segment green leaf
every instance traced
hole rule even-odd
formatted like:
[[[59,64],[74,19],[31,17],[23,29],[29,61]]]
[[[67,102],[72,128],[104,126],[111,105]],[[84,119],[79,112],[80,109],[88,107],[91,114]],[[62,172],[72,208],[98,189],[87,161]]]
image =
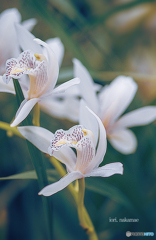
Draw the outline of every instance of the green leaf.
[[[34,170],[30,171],[28,171],[17,174],[12,175],[7,177],[1,177],[0,180],[9,180],[13,179],[11,180],[16,179],[38,179],[37,176],[36,171]],[[50,170],[52,169],[48,170],[47,169],[48,180],[51,182],[57,181],[58,179],[58,174],[56,170]]]
[[[123,193],[117,188],[113,186],[112,185],[100,180],[101,179],[93,178],[89,178],[91,179],[86,179],[86,188],[97,193],[109,198],[114,201],[129,209],[131,211],[136,215],[137,211],[131,202],[125,194]]]
[[[33,164],[38,178],[39,188],[41,189],[44,187],[49,184],[46,171],[45,159],[43,159],[43,154],[33,145],[30,142],[26,140],[30,155],[31,159]],[[49,227],[48,235],[48,239],[50,240],[52,237],[52,205],[51,200],[50,198],[46,198],[42,196],[42,199],[45,212],[45,219],[47,223],[46,225]],[[18,108],[23,100],[24,100],[24,96],[20,85],[18,81],[13,79],[14,87],[15,87],[16,95],[18,106]],[[27,125],[32,125],[29,116],[22,122],[22,124]]]
[[[6,177],[1,177],[0,180],[4,180],[19,179],[37,179],[37,176],[35,171],[28,171],[26,172],[25,172],[13,175]]]

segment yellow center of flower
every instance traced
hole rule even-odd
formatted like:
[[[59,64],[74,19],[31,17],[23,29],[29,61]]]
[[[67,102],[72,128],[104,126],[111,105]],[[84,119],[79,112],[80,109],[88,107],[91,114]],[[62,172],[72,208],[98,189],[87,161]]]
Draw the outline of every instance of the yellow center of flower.
[[[11,70],[10,75],[22,72],[28,69],[31,69],[29,68],[24,68],[26,69],[20,68],[15,68]]]
[[[42,54],[35,53],[34,55],[38,61],[40,61],[47,60],[45,56]]]
[[[62,139],[56,143],[55,146],[56,147],[64,144],[67,143],[67,140]]]

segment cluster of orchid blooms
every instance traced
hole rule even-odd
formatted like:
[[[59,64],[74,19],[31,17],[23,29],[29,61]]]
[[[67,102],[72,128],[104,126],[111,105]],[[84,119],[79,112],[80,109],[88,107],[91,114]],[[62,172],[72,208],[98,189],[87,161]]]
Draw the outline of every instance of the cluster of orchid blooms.
[[[23,126],[18,128],[21,134],[43,152],[55,157],[66,165],[67,175],[55,183],[49,185],[42,189],[39,194],[49,196],[63,189],[76,179],[93,176],[108,177],[115,174],[123,174],[123,165],[118,162],[112,163],[99,167],[105,155],[107,146],[107,138],[115,149],[124,154],[129,154],[135,152],[137,145],[137,141],[133,132],[127,128],[131,127],[149,124],[156,119],[156,106],[151,106],[143,107],[121,116],[127,108],[133,99],[137,90],[137,85],[131,77],[119,76],[109,84],[103,87],[95,83],[87,70],[78,59],[73,59],[73,65],[74,78],[55,88],[57,81],[60,67],[63,58],[64,48],[59,38],[51,39],[45,42],[35,38],[29,31],[35,23],[35,20],[29,20],[24,24],[20,24],[20,19],[19,14],[16,9],[11,9],[2,13],[0,19],[0,28],[4,27],[4,23],[8,18],[13,26],[9,28],[12,41],[6,36],[6,41],[3,42],[3,49],[1,50],[0,63],[3,62],[0,67],[1,74],[0,81],[0,91],[15,94],[13,79],[18,79],[25,98],[21,104],[10,127],[14,127],[21,123],[29,114],[33,107],[38,103],[43,111],[57,118],[65,118],[80,124],[74,126],[67,131],[60,129],[54,134],[44,128],[36,126]],[[4,62],[6,62],[6,69],[4,70]],[[20,48],[24,51],[20,54]],[[7,14],[10,14],[9,18]],[[76,152],[72,148],[76,149]]]

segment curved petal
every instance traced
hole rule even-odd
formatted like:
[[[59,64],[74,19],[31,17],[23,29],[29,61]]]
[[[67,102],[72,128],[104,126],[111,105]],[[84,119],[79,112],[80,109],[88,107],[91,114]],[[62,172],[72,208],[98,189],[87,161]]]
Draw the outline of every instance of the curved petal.
[[[112,125],[116,120],[125,110],[129,105],[134,97],[135,94],[137,90],[137,85],[131,77],[119,76],[110,84],[104,87],[100,93],[99,98],[101,106],[101,115],[100,117],[106,128],[107,130],[108,125]]]
[[[46,42],[51,48],[55,54],[57,58],[59,65],[60,67],[61,65],[64,54],[64,47],[60,39],[58,38],[51,38],[53,39],[48,39]]]
[[[107,146],[106,133],[105,129],[99,117],[91,110],[87,107],[89,111],[93,114],[97,121],[99,126],[99,141],[95,157],[89,165],[87,169],[87,172],[89,172],[93,169],[98,167],[103,160],[104,156],[105,155]]]
[[[17,126],[17,125],[23,121],[28,115],[34,106],[39,100],[38,98],[34,98],[29,100],[28,100],[20,110],[20,111],[17,116],[13,122],[10,126],[13,127]]]
[[[54,134],[46,129],[41,127],[33,126],[26,126],[22,127],[18,127],[19,132],[28,140],[40,150],[45,153],[49,154],[48,151],[48,149],[53,138]],[[53,156],[59,160],[67,166],[70,171],[75,165],[76,160],[76,156],[74,152],[70,148],[64,147],[58,152],[54,152]]]
[[[46,129],[41,127],[33,126],[26,126],[22,127],[18,127],[19,132],[28,140],[40,150],[45,153],[48,153],[48,148],[50,144],[50,142],[53,137],[53,133],[52,133]]]
[[[129,127],[145,125],[150,123],[156,120],[156,107],[154,106],[146,106],[148,107],[143,107],[128,113],[124,115],[115,123],[115,127]]]
[[[75,78],[71,80],[66,82],[55,88],[52,92],[54,94],[61,93],[65,92],[68,88],[76,84],[79,84],[80,83],[80,79],[79,78]]]
[[[34,53],[38,53],[42,54],[43,52],[42,47],[34,41],[33,41],[35,38],[35,36],[31,33],[23,26],[17,23],[16,22],[15,27],[17,33],[18,39],[19,44],[23,50],[23,51],[30,50],[34,52]]]
[[[26,20],[20,24],[22,24],[22,26],[23,26],[29,31],[31,31],[36,24],[37,24],[37,20],[34,18]],[[29,48],[28,47],[28,49],[29,49]]]
[[[85,177],[91,177],[95,176],[96,178],[96,176],[103,177],[109,177],[115,174],[123,174],[123,164],[119,162],[115,162],[115,163],[106,164],[105,166],[99,167],[91,171],[90,173],[86,174],[85,173]]]
[[[47,91],[47,94],[49,94],[56,84],[56,82],[58,78],[59,71],[59,67],[57,59],[54,53],[48,44],[44,42],[39,39],[34,39],[34,41],[46,48],[48,59],[48,70],[47,68],[48,74],[48,78],[51,83],[49,87],[49,91]]]
[[[66,175],[66,176],[62,178],[57,182],[49,185],[43,188],[39,193],[39,195],[50,196],[60,191],[66,187],[72,182],[77,179],[83,178],[83,174],[79,172],[75,171],[75,172],[70,173]]]
[[[115,131],[114,129],[108,137],[109,140],[113,147],[118,151],[124,154],[129,154],[135,152],[137,145],[137,140],[134,134],[131,130],[127,129],[116,129]]]
[[[83,125],[86,129],[91,130],[94,136],[95,140],[95,146],[97,145],[98,137],[98,123],[94,115],[89,111],[88,110],[86,107],[87,104],[86,103],[82,98],[80,102],[79,115],[79,121],[80,125]]]
[[[79,78],[80,80],[81,81],[79,86],[81,95],[86,102],[89,107],[96,113],[98,113],[99,108],[99,104],[98,99],[96,95],[96,92],[94,87],[94,83],[92,79],[92,78],[87,70],[82,64],[79,60],[75,59],[73,59],[74,67],[74,76]]]
[[[48,114],[57,118],[66,119],[68,119],[74,122],[78,122],[79,116],[79,100],[69,96],[62,100],[60,100],[56,98],[46,99],[40,102],[41,109]]]

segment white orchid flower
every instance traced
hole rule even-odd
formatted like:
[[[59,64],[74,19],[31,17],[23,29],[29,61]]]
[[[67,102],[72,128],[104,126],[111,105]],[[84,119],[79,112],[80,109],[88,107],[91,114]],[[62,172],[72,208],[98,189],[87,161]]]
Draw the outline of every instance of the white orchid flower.
[[[99,176],[102,177],[107,177],[111,176],[115,174],[123,174],[123,165],[119,162],[107,164],[107,165],[100,167],[99,166],[102,161],[106,151],[106,145],[107,145],[105,129],[100,119],[90,110],[89,110],[96,120],[98,124],[99,130],[99,140],[97,150],[96,149],[95,141],[93,133],[89,130],[85,129],[82,125],[78,125],[71,128],[67,131],[62,130],[57,130],[54,135],[45,129],[38,127],[29,126],[27,127],[18,127],[19,132],[30,141],[42,151],[47,152],[52,155],[59,159],[61,162],[65,164],[67,168],[68,174],[57,182],[49,185],[42,189],[39,193],[41,195],[48,196],[52,195],[68,186],[72,182],[77,179],[94,176],[93,177]],[[75,148],[77,152],[77,157],[73,150],[70,148]],[[50,146],[47,149],[48,141]],[[50,138],[52,139],[50,144]]]
[[[68,119],[75,122],[78,122],[79,116],[79,98],[78,98],[80,95],[79,88],[75,85],[71,87],[64,93],[59,93],[56,95],[52,95],[48,98],[41,99],[43,100],[39,102],[39,103],[41,110],[50,115],[54,117]],[[16,31],[18,36],[18,40],[19,44],[24,51],[29,49],[33,51],[33,49],[37,52],[42,52],[46,57],[46,51],[43,51],[46,49],[43,49],[35,42],[32,40],[36,37],[35,36],[26,30],[23,26],[19,24],[15,24]],[[60,39],[58,38],[54,38],[52,39],[48,39],[46,42],[53,51],[58,61],[59,65],[60,67],[61,65],[64,53],[64,47]],[[12,80],[7,84],[4,83],[1,76],[0,77],[0,92],[6,92],[10,93],[15,94],[14,86]],[[27,97],[27,93],[29,86],[29,81],[25,81],[28,79],[21,80],[20,83],[25,97]]]
[[[29,88],[27,92],[27,96],[21,104],[17,113],[15,119],[11,125],[12,128],[17,125],[25,119],[29,113],[36,103],[41,101],[45,98],[50,96],[52,94],[63,92],[69,87],[75,84],[79,84],[79,79],[77,78],[67,82],[58,87],[54,89],[58,77],[59,69],[58,62],[53,52],[49,46],[44,42],[39,39],[34,39],[38,44],[38,49],[37,49],[35,44],[35,48],[40,51],[39,53],[35,53],[30,50],[27,50],[20,54],[17,59],[13,58],[6,62],[6,72],[3,76],[3,80],[7,83],[13,78],[17,79],[21,78],[24,74],[28,74],[30,81]],[[44,46],[46,50],[47,56],[42,54],[42,49],[40,45]]]
[[[17,58],[20,53],[20,47],[18,43],[17,38],[16,31],[14,25],[16,23],[20,23],[21,19],[21,16],[17,9],[13,8],[12,9],[8,9],[4,11],[0,14],[0,34],[1,32],[0,39],[0,73],[1,75],[5,73],[5,64],[7,60],[8,59],[13,57]],[[30,19],[22,23],[23,27],[29,30],[31,30],[34,26],[36,24],[36,20],[34,19]]]
[[[137,141],[135,136],[133,132],[127,128],[129,127],[145,125],[150,123],[156,119],[156,106],[149,106],[143,107],[131,112],[124,115],[120,117],[132,101],[137,90],[137,85],[131,77],[120,76],[115,79],[112,83],[103,87],[98,95],[93,91],[94,87],[94,83],[89,73],[85,67],[81,64],[79,60],[74,59],[74,76],[79,77],[81,81],[79,85],[81,93],[87,105],[99,116],[105,127],[108,139],[114,148],[122,153],[127,154],[133,153],[137,146]],[[95,129],[95,121],[86,117],[86,111],[83,100],[80,109],[80,123],[82,125],[88,121],[90,124],[89,130]]]

